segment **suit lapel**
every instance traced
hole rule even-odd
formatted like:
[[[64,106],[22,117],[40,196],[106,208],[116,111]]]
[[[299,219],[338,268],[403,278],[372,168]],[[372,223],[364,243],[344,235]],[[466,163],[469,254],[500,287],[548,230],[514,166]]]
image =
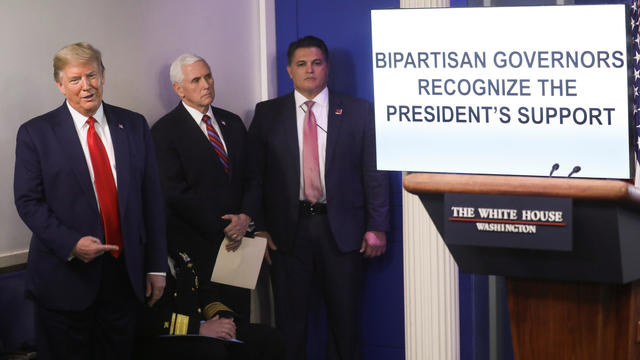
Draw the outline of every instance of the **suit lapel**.
[[[183,128],[184,132],[184,139],[181,140],[189,142],[198,147],[197,152],[203,156],[203,160],[210,161],[212,165],[217,171],[224,172],[224,168],[213,146],[209,140],[207,135],[204,134],[198,123],[196,123],[191,115],[181,102],[178,106],[178,112],[176,117]],[[229,143],[227,137],[225,137],[224,130],[220,124],[220,119],[219,119],[216,111],[212,108],[213,114],[222,132],[222,136],[225,142],[227,148],[227,152],[229,152]],[[233,168],[233,159],[230,158],[230,164]],[[228,154],[229,157],[232,156]]]
[[[215,151],[208,138],[203,132],[202,130],[181,102],[178,106],[178,113],[176,117],[181,122],[187,137],[186,141],[193,141],[197,143],[199,147],[215,154]],[[216,158],[217,160],[217,153]]]
[[[329,91],[328,124],[326,149],[325,151],[326,155],[325,160],[325,179],[326,177],[327,171],[335,153],[336,144],[338,143],[338,139],[341,133],[341,127],[344,120],[343,109],[343,105],[341,99],[336,95]]]
[[[227,153],[232,165],[233,161],[234,152],[232,151],[234,144],[234,140],[232,136],[227,127],[227,122],[226,124],[227,119],[222,115],[216,109],[212,107],[212,112],[216,121],[221,132],[221,136],[225,144]]]
[[[300,178],[300,154],[298,134],[296,110],[295,99],[292,91],[285,99],[281,116],[283,123],[284,139],[286,139],[285,145],[287,146],[286,153],[291,154],[290,162],[292,169],[296,169],[294,173],[297,177],[293,183],[300,185],[299,176]],[[300,191],[298,188],[296,194]]]
[[[53,130],[64,153],[69,156],[70,164],[77,178],[81,188],[86,192],[91,195],[91,198],[95,198],[88,167],[80,141],[71,115],[65,102],[62,106],[57,109],[53,121]],[[97,202],[95,209],[97,212]]]
[[[110,133],[115,156],[116,167],[117,185],[118,199],[120,214],[121,217],[125,216],[124,212],[126,206],[129,189],[131,188],[130,183],[131,179],[129,175],[131,168],[130,164],[131,158],[127,137],[127,131],[133,131],[127,128],[126,124],[123,119],[117,118],[108,105],[104,103],[104,111],[109,128]]]
[[[232,131],[229,128],[227,123],[228,119],[219,111],[216,108],[212,107],[212,112],[220,130],[221,134],[220,134],[224,142],[226,148],[227,156],[229,160],[230,172],[228,179],[231,180],[234,175],[234,168],[240,163],[239,154],[237,150],[234,135]],[[222,170],[223,168],[221,165],[220,167]],[[211,146],[212,150],[214,148]],[[216,157],[217,159],[217,152]]]

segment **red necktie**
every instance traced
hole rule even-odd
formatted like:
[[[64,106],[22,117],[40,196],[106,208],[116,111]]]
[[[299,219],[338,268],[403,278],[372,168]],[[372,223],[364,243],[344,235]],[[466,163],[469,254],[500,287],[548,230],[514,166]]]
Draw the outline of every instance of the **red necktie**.
[[[305,116],[303,127],[303,166],[304,192],[305,198],[312,203],[316,203],[320,198],[322,194],[322,190],[320,178],[316,120],[312,111],[313,101],[306,101],[307,109]]]
[[[92,116],[87,121],[89,128],[87,134],[87,142],[91,160],[101,217],[105,235],[105,240],[106,244],[119,246],[119,250],[111,252],[113,256],[117,258],[123,250],[122,243],[122,237],[120,228],[117,191],[110,162],[105,148],[100,138],[96,132],[94,125],[96,121]]]
[[[208,138],[217,154],[224,168],[225,172],[229,175],[229,161],[228,156],[225,150],[221,139],[219,135],[213,126],[211,120],[209,116],[205,114],[202,119],[203,123],[205,121]]]

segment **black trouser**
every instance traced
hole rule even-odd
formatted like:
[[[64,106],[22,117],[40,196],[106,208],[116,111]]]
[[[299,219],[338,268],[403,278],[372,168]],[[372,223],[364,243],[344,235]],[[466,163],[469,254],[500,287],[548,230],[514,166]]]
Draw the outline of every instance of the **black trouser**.
[[[51,309],[41,306],[36,299],[36,331],[38,354],[38,359],[66,360],[109,359],[125,360],[131,358],[135,326],[135,309],[137,305],[137,301],[129,280],[124,261],[124,253],[117,260],[107,253],[93,260],[103,262],[102,277],[99,291],[95,300],[87,309],[79,311],[67,311]]]
[[[363,274],[363,259],[358,251],[343,253],[339,251],[331,232],[326,214],[300,216],[296,229],[295,244],[290,252],[284,253],[280,251],[272,252],[273,264],[272,268],[276,311],[276,322],[285,339],[285,348],[288,360],[301,360],[306,358],[307,323],[309,307],[312,302],[310,298],[314,286],[318,288],[323,296],[327,312],[327,359],[351,360],[359,358],[359,333],[358,312]]]

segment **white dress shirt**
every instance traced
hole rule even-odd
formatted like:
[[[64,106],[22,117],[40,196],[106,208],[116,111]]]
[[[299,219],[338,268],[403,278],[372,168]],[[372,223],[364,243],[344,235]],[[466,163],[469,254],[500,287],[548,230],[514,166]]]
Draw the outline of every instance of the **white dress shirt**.
[[[93,118],[97,121],[93,124],[97,134],[100,138],[106,150],[109,160],[116,187],[117,189],[117,176],[114,150],[108,124],[103,109],[102,103],[93,116]],[[87,142],[87,135],[89,127],[87,121],[89,117],[82,115],[67,103],[67,106],[71,114],[83,151],[91,179],[92,184],[98,205],[99,206],[95,184],[95,176],[94,174]]]
[[[322,188],[322,194],[318,202],[326,203],[325,170],[326,144],[328,129],[328,110],[329,106],[328,89],[326,86],[313,100],[315,103],[312,108],[313,113],[315,117],[317,126],[318,157],[319,161],[320,180]],[[299,151],[300,171],[300,185],[299,200],[305,200],[304,192],[303,155],[303,130],[305,115],[307,108],[305,102],[309,100],[296,90],[294,94],[296,109],[297,127]]]
[[[96,203],[99,210],[99,202],[95,185],[95,176],[94,174],[87,142],[87,135],[89,127],[87,121],[89,117],[82,115],[67,103],[67,106],[71,114],[85,157],[96,199]],[[102,103],[93,116],[95,120],[94,127],[106,150],[109,160],[116,187],[117,189],[117,179],[115,157],[114,149],[106,117],[105,116]],[[165,272],[150,272],[147,274],[152,274],[166,276]],[[70,255],[68,260],[74,259],[74,255]]]

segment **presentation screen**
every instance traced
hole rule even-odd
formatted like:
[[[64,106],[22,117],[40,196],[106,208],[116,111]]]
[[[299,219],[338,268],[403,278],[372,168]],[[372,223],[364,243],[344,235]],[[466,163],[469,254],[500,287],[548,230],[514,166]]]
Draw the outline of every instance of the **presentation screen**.
[[[630,179],[633,161],[632,142],[632,112],[633,90],[630,85],[630,77],[634,76],[629,57],[631,42],[627,40],[629,21],[625,5],[585,5],[581,6],[544,6],[375,10],[371,11],[372,29],[372,52],[378,169],[425,172],[537,176],[548,176],[555,169],[553,176],[567,176],[575,169],[581,169],[572,177]]]

